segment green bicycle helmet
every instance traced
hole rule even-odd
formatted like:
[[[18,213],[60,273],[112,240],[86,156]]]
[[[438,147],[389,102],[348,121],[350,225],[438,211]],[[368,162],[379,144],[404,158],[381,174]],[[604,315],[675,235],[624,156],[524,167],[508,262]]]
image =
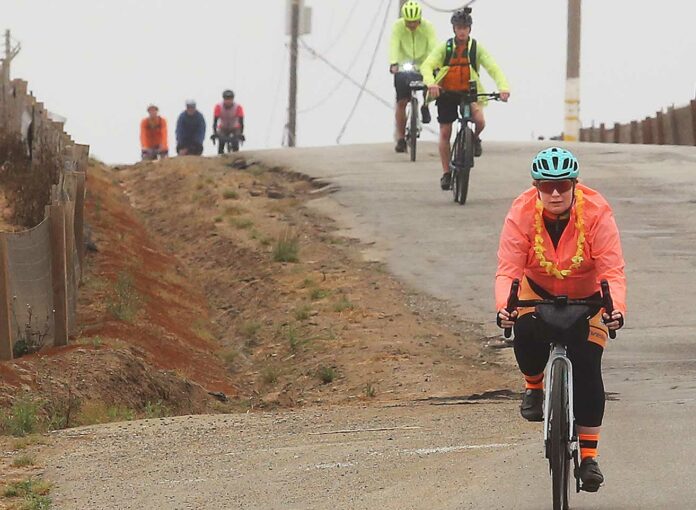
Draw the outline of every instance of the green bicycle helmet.
[[[579,166],[576,157],[569,151],[559,147],[550,147],[539,152],[534,158],[531,167],[531,175],[534,180],[554,180],[577,179],[579,174]]]
[[[412,0],[408,0],[402,7],[401,11],[403,19],[408,22],[420,21],[422,16],[422,9],[419,3]]]

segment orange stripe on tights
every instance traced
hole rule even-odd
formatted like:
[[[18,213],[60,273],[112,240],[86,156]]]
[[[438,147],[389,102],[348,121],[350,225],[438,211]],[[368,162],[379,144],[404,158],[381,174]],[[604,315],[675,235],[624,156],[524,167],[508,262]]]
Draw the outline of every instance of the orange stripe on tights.
[[[525,389],[543,389],[544,385],[543,384],[544,373],[533,376],[524,375],[525,381]]]
[[[581,461],[588,457],[596,458],[597,454],[597,449],[599,438],[599,434],[588,434],[580,433],[578,436],[579,438],[581,454]]]

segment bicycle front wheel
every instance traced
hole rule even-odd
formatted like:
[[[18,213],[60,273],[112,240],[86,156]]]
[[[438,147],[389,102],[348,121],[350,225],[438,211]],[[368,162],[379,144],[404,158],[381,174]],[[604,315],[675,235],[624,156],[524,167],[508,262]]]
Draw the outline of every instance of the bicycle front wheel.
[[[418,127],[418,101],[416,97],[412,97],[410,104],[409,134],[409,143],[410,161],[415,162],[416,158],[416,154]]]
[[[453,194],[453,198],[455,202],[459,202],[459,198],[461,193],[461,179],[460,175],[462,164],[461,165],[462,139],[462,135],[461,131],[458,131],[451,149],[449,168],[452,176],[451,187]]]
[[[568,442],[570,426],[569,419],[569,401],[568,368],[565,362],[558,360],[552,364],[552,374],[549,423],[550,459],[552,479],[553,510],[568,510],[570,466],[571,459]]]

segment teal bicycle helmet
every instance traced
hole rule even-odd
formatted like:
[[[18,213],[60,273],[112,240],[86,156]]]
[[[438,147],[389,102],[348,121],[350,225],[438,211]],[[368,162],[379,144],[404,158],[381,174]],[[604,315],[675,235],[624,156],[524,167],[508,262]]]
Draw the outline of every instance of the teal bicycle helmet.
[[[531,167],[531,175],[534,180],[554,180],[577,179],[579,174],[579,165],[577,159],[570,151],[557,147],[550,147],[539,152],[534,158]]]

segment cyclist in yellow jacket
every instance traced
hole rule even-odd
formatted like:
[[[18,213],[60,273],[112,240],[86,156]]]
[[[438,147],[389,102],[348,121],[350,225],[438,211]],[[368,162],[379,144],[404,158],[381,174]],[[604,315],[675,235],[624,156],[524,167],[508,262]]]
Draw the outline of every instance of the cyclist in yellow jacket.
[[[389,54],[390,62],[390,71],[394,76],[394,85],[396,92],[396,105],[395,110],[397,143],[395,148],[396,152],[406,152],[405,134],[406,124],[406,107],[410,99],[411,92],[409,86],[410,81],[419,81],[423,79],[422,75],[418,72],[421,65],[426,58],[435,48],[437,44],[436,31],[430,22],[422,18],[422,8],[416,1],[408,0],[402,7],[402,17],[395,22],[392,31]],[[425,103],[421,109],[423,122],[427,124],[430,120],[430,113]]]
[[[500,93],[501,100],[507,101],[510,95],[507,79],[492,57],[483,46],[470,36],[472,21],[471,8],[465,8],[454,12],[451,19],[455,36],[439,46],[428,56],[421,67],[422,73],[431,98],[437,99],[438,117],[440,128],[439,150],[443,171],[440,187],[444,190],[451,188],[451,175],[449,167],[452,124],[457,120],[460,98],[455,94],[442,94],[442,92],[463,92],[469,89],[469,80],[475,80],[479,94],[485,92],[479,77],[479,66],[483,66],[494,81]],[[485,100],[470,105],[475,125],[474,154],[477,158],[482,152],[480,134],[485,126],[485,120],[481,106],[485,106]]]

